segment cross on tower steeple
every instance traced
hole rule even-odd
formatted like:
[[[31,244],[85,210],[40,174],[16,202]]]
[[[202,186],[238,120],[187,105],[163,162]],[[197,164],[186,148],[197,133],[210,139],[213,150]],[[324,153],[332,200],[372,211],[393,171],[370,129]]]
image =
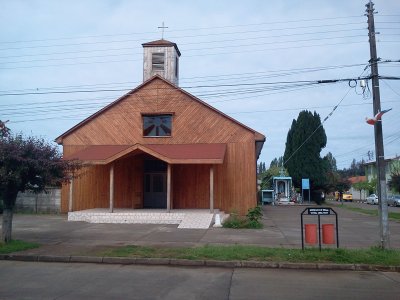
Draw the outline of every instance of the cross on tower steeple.
[[[165,26],[164,25],[164,20],[162,23],[162,26],[159,26],[158,29],[162,29],[162,38],[163,40],[164,33],[164,29],[169,28]]]

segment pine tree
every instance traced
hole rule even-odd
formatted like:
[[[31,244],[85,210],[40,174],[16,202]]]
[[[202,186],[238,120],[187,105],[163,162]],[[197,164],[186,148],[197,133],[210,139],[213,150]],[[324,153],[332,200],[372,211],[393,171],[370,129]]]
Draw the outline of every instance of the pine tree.
[[[315,112],[313,113],[309,111],[301,111],[298,116],[297,120],[293,120],[290,130],[288,132],[284,157],[285,165],[296,186],[300,187],[302,178],[310,178],[311,189],[318,189],[323,187],[326,182],[326,176],[328,169],[328,163],[320,157],[321,150],[326,146],[327,140],[324,128],[321,124],[320,116]]]

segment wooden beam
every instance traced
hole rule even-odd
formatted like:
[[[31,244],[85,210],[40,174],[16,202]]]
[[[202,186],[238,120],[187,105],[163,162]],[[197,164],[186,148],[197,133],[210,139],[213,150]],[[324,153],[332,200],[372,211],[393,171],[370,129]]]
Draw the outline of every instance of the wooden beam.
[[[109,201],[110,203],[109,212],[112,213],[113,213],[114,205],[114,164],[111,164],[110,169],[110,197]]]
[[[68,201],[69,207],[68,211],[71,212],[73,211],[73,183],[74,181],[72,176],[70,180],[69,193],[69,199]]]
[[[210,212],[213,213],[214,213],[214,165],[211,165],[210,170]]]
[[[168,164],[167,173],[167,211],[170,212],[171,206],[171,164]]]

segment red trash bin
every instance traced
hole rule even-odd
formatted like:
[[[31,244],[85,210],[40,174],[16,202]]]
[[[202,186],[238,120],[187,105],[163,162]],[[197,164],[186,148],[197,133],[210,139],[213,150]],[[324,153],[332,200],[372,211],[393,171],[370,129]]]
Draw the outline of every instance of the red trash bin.
[[[315,224],[305,224],[305,242],[308,244],[316,244],[317,242],[317,225]]]
[[[335,244],[334,225],[335,224],[323,224],[322,227],[322,240],[323,244]]]

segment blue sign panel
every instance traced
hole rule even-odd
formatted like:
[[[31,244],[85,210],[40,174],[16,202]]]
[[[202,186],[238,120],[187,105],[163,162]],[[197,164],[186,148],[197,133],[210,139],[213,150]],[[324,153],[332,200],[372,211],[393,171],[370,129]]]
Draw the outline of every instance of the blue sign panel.
[[[306,179],[302,179],[302,189],[310,189],[309,179],[308,178]]]

